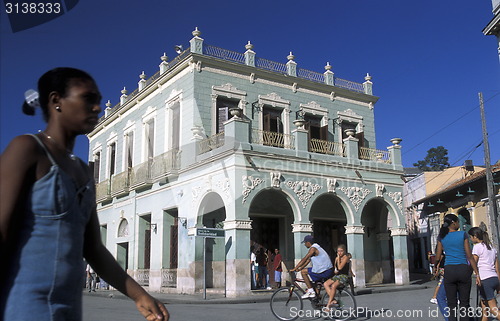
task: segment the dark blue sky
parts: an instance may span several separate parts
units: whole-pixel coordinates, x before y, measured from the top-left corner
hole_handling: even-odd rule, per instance
[[[492,161],[500,160],[500,65],[495,37],[483,35],[481,31],[493,17],[490,0],[429,1],[373,0],[280,1],[162,1],[158,0],[136,1],[111,1],[81,0],[72,10],[58,18],[36,27],[13,34],[5,12],[1,12],[0,99],[0,150],[4,149],[13,136],[43,129],[44,125],[40,115],[33,117],[22,115],[21,108],[24,91],[35,87],[38,77],[46,71],[57,66],[72,66],[86,70],[96,79],[104,97],[103,104],[109,99],[113,105],[118,102],[121,90],[125,85],[130,92],[136,88],[142,70],[150,77],[158,70],[161,55],[166,52],[170,59],[175,58],[174,45],[182,44],[186,47],[195,27],[199,27],[206,44],[244,53],[244,46],[250,39],[258,56],[275,61],[286,62],[286,56],[292,51],[300,68],[323,72],[326,62],[330,62],[337,77],[362,83],[367,72],[373,77],[374,94],[381,98],[375,106],[377,147],[384,150],[392,137],[403,137],[403,162],[406,167],[424,158],[428,149],[440,145],[448,149],[451,165],[461,165],[466,158],[473,159],[475,164],[484,164],[482,146],[469,155],[482,140],[478,95],[480,91],[484,93]],[[81,137],[77,145],[77,154],[85,160],[88,155],[86,138]]]

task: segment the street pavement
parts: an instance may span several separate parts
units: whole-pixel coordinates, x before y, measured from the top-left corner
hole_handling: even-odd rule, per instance
[[[403,286],[388,285],[368,287],[356,295],[357,307],[354,320],[403,320],[407,321],[420,320],[443,320],[437,309],[437,305],[429,303],[436,285],[436,281],[430,281],[428,275],[412,275],[412,284]],[[220,295],[208,293],[205,301],[201,294],[193,295],[184,295],[160,293],[152,293],[155,297],[164,302],[171,315],[170,320],[222,321],[245,320],[277,320],[270,311],[269,300],[273,291],[256,291],[251,295],[238,298],[225,298]],[[136,309],[134,303],[118,292],[114,291],[99,290],[91,293],[84,291],[84,321],[127,321],[144,320]],[[311,312],[306,310],[298,320],[312,320]],[[475,307],[476,291],[474,287],[471,292],[471,306]]]

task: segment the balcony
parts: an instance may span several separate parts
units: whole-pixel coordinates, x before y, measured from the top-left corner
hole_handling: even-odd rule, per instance
[[[224,132],[220,132],[220,133],[213,135],[206,139],[202,140],[198,142],[198,146],[199,154],[203,154],[218,148],[224,145],[225,141],[225,139]]]
[[[153,158],[150,169],[151,181],[155,182],[166,183],[168,177],[177,177],[180,164],[180,152],[178,149],[174,149]]]
[[[103,181],[96,184],[96,202],[101,202],[106,201],[111,199],[110,190],[110,181],[109,179]]]
[[[372,161],[380,162],[388,164],[392,164],[391,156],[389,152],[390,151],[386,151],[368,148],[363,147],[359,147],[359,159],[365,160]]]
[[[294,149],[295,144],[295,140],[293,135],[274,132],[266,131],[255,129],[253,129],[252,134],[252,143],[257,144],[275,147],[289,149]]]
[[[129,177],[130,169],[128,169],[123,172],[113,175],[111,178],[110,196],[113,197],[117,197],[122,196],[128,194],[129,190]]]
[[[344,157],[346,156],[345,152],[345,148],[344,144],[341,143],[322,140],[316,139],[310,139],[309,144],[309,151],[311,152],[332,155]]]
[[[148,161],[133,167],[130,172],[130,189],[137,190],[135,189],[147,188],[151,186],[153,182],[151,179],[150,171],[150,167],[151,161]]]

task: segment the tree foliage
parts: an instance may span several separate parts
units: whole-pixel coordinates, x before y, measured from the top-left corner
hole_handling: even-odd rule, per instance
[[[448,161],[450,159],[446,156],[448,155],[448,150],[442,146],[437,146],[439,147],[432,148],[427,151],[427,155],[424,159],[419,161],[413,165],[424,171],[440,171],[451,166]]]

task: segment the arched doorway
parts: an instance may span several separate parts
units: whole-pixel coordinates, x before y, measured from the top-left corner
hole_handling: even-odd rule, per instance
[[[389,211],[387,204],[382,199],[371,199],[365,206],[362,211],[361,222],[365,229],[364,240],[365,280],[367,284],[394,283],[394,263],[393,259],[394,255],[393,245],[389,230],[392,226],[392,217],[388,215]]]
[[[271,251],[268,264],[269,276],[269,281],[272,285],[274,281],[274,274],[272,271],[273,250],[279,248],[284,262],[287,268],[291,268],[294,263],[294,247],[292,229],[292,225],[294,221],[293,210],[288,200],[288,196],[280,190],[274,189],[267,189],[260,192],[252,201],[249,211],[249,217],[252,221],[252,229],[250,232],[250,247],[256,250],[260,248]]]
[[[313,233],[315,241],[327,251],[333,262],[336,255],[336,249],[339,244],[343,244],[347,246],[347,238],[345,232],[345,227],[347,224],[346,214],[338,198],[332,194],[324,194],[319,196],[312,205],[309,217],[310,220],[313,224]]]
[[[203,265],[203,256],[205,250],[206,276],[205,280],[207,288],[225,288],[225,238],[207,238],[205,246],[207,248],[203,250],[203,239],[198,237],[196,245],[200,250],[196,251],[197,261],[201,261]],[[198,225],[209,228],[223,228],[223,225],[226,218],[226,211],[223,200],[220,195],[214,192],[210,192],[205,195],[200,204],[198,216]]]

